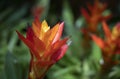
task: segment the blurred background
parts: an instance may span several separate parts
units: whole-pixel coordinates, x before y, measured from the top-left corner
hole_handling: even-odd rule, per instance
[[[86,49],[86,52],[82,45],[83,39],[83,33],[79,30],[86,25],[86,21],[80,10],[82,7],[86,9],[87,9],[87,3],[93,4],[95,0],[0,0],[0,79],[27,79],[29,66],[30,56],[29,50],[25,44],[21,41],[19,39],[15,31],[17,30],[21,32],[21,33],[25,35],[27,26],[29,24],[31,25],[34,18],[32,14],[32,9],[36,6],[38,6],[43,7],[43,11],[40,18],[41,21],[46,20],[51,27],[55,25],[56,23],[64,21],[65,23],[65,28],[63,33],[63,37],[67,36],[71,36],[72,44],[70,45],[68,50],[64,57],[51,68],[50,69],[47,73],[45,77],[45,79],[94,79],[95,75],[99,72],[100,66],[101,55],[101,51],[99,47],[93,42],[91,42],[92,44],[89,50]],[[107,21],[108,25],[112,28],[116,23],[120,21],[120,0],[101,0],[101,2],[106,3],[107,7],[105,13],[108,14],[112,14],[112,18],[108,19]],[[118,64],[117,66],[113,68],[108,77],[108,79],[120,79],[120,67]],[[98,26],[100,26],[99,31],[101,31],[100,36],[104,36],[102,31],[101,24]],[[88,52],[93,52],[91,53],[86,53]]]

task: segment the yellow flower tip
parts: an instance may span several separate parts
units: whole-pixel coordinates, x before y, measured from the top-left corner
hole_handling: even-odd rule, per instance
[[[50,28],[47,23],[45,19],[42,23],[41,31],[42,30],[45,32],[47,32]]]
[[[45,20],[43,20],[42,23],[47,23],[47,21]]]
[[[43,20],[42,23],[42,25],[44,25],[48,26],[48,24],[46,20]]]

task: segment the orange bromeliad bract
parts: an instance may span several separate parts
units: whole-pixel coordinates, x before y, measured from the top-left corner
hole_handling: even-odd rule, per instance
[[[103,40],[99,37],[95,36],[97,35],[91,34],[91,36],[93,40],[93,42],[94,40],[96,44],[101,48],[102,52],[103,60],[104,60],[104,64],[109,65],[109,68],[111,64],[111,67],[115,65],[116,64],[118,64],[118,61],[117,60],[113,60],[113,59],[116,54],[120,54],[120,23],[116,24],[117,25],[113,28],[112,33],[108,27],[108,26],[105,22],[101,23],[103,24],[103,29],[105,33],[105,40]]]
[[[95,0],[95,2],[93,6],[88,3],[87,5],[89,12],[87,12],[87,10],[83,8],[81,8],[81,12],[82,14],[85,18],[87,22],[88,26],[88,30],[89,32],[93,32],[94,33],[95,32],[96,34],[97,30],[98,23],[102,21],[103,20],[107,20],[111,18],[111,15],[110,14],[105,16],[103,16],[103,12],[106,10],[106,6],[108,6],[104,3],[100,3],[99,0]]]
[[[62,34],[62,31],[64,26],[64,22],[63,22],[59,24],[60,23],[56,24],[51,30],[47,23],[48,22],[44,21],[41,23],[37,17],[33,23],[32,22],[32,27],[28,27],[27,31],[26,38],[23,36],[17,31],[17,33],[20,39],[29,47],[31,54],[30,70],[29,73],[29,79],[42,79],[49,68],[59,60],[63,57],[68,47],[68,45],[66,43],[68,39],[69,38],[66,38],[62,40],[60,38]]]

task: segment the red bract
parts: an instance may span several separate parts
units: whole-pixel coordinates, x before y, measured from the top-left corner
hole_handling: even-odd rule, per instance
[[[68,45],[66,43],[68,39],[69,38],[66,38],[62,40],[60,38],[62,34],[62,31],[64,26],[64,22],[63,22],[59,24],[60,23],[56,24],[51,30],[46,21],[40,22],[39,22],[38,18],[35,18],[35,20],[32,24],[32,27],[28,27],[27,31],[26,38],[23,36],[17,31],[17,33],[20,39],[29,47],[31,54],[30,70],[29,75],[29,79],[42,79],[44,76],[47,70],[54,64],[63,57],[68,47]]]
[[[88,24],[88,28],[89,32],[96,32],[97,30],[98,23],[102,21],[103,20],[107,20],[111,18],[111,15],[103,16],[103,12],[105,11],[107,5],[103,3],[100,3],[99,0],[95,0],[95,2],[93,6],[89,4],[87,5],[89,12],[86,11],[86,9],[82,8],[81,9],[82,14],[85,18]]]

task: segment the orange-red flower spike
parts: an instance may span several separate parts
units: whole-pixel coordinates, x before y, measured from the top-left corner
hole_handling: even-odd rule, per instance
[[[29,75],[29,79],[42,79],[49,68],[59,60],[63,57],[68,48],[68,45],[66,43],[68,39],[69,38],[66,38],[62,40],[59,38],[61,37],[64,25],[64,22],[63,22],[59,24],[60,23],[56,24],[51,30],[46,21],[40,22],[39,22],[38,18],[35,18],[34,22],[32,23],[32,27],[29,27],[27,30],[26,38],[23,36],[17,31],[17,33],[19,37],[29,48],[31,53],[30,70]]]
[[[103,28],[105,35],[105,39],[103,39],[93,34],[90,35],[95,43],[101,48],[104,61],[105,62],[114,63],[117,62],[112,60],[112,59],[115,55],[116,54],[120,54],[120,23],[116,24],[115,27],[113,27],[112,33],[110,30],[108,26],[105,22],[101,23],[103,24]]]

